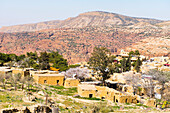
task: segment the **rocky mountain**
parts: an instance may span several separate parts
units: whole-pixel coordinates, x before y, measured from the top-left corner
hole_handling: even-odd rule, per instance
[[[19,55],[27,52],[34,51],[40,52],[45,51],[49,52],[52,51],[57,51],[61,54],[67,59],[70,64],[88,60],[92,52],[94,47],[99,47],[104,46],[111,50],[112,53],[118,53],[122,49],[126,49],[129,51],[134,49],[138,49],[141,53],[149,56],[153,56],[166,55],[170,56],[170,49],[169,44],[170,38],[167,38],[170,36],[169,21],[162,21],[153,19],[139,18],[125,16],[113,13],[101,12],[86,12],[88,13],[83,13],[76,17],[75,17],[60,21],[56,20],[57,21],[51,21],[34,24],[30,24],[20,25],[14,26],[4,27],[0,29],[1,33],[0,34],[0,52],[9,53],[14,53]],[[14,32],[12,33],[4,33],[6,32]]]
[[[144,39],[148,39],[152,37],[152,41],[154,38],[166,36],[167,38],[169,35],[169,31],[168,31],[164,29],[153,29],[155,28],[150,29],[138,28],[139,29],[134,28],[120,27],[85,27],[83,28],[66,28],[54,29],[44,30],[33,32],[11,33],[0,33],[0,52],[9,53],[14,53],[19,55],[21,54],[25,54],[26,52],[35,51],[39,52],[44,51],[50,52],[51,51],[57,51],[61,54],[68,60],[70,64],[79,62],[83,61],[87,61],[90,56],[92,52],[94,47],[99,47],[103,46],[106,47],[111,50],[112,53],[116,53],[120,52],[120,49],[124,49]],[[143,50],[147,52],[148,46],[143,46]],[[164,49],[165,53],[168,53],[170,50],[168,49]],[[132,46],[135,50],[139,48],[136,46]],[[160,51],[156,53],[153,53],[155,55],[159,55]],[[168,47],[169,49],[169,46],[165,45],[164,44],[164,48]],[[156,46],[156,44],[153,46],[153,50]],[[168,42],[169,38],[165,41]],[[152,55],[152,52],[151,53],[148,55]],[[158,41],[156,43],[160,43]],[[149,41],[151,40],[146,40]]]
[[[153,38],[154,37],[144,39],[138,42],[127,48],[128,52],[129,51],[138,49],[140,52],[141,53],[144,55],[151,56],[169,56],[170,58],[170,36],[165,37]]]
[[[32,24],[25,24],[21,25],[7,26],[0,28],[0,32],[8,32],[6,33],[15,32],[21,32],[25,31],[29,32],[32,31],[36,31],[46,29],[66,28],[79,28],[91,26],[94,27],[108,26],[106,27],[121,26],[134,25],[137,23],[143,22],[145,23],[154,24],[159,23],[164,21],[154,19],[142,18],[133,17],[121,15],[119,14],[106,12],[98,11],[92,11],[94,12],[89,12],[83,13],[79,15],[76,17],[72,17],[65,20],[60,20],[50,21],[38,23]]]
[[[170,21],[166,21],[164,22],[163,22],[155,24],[155,25],[164,29],[170,29]]]

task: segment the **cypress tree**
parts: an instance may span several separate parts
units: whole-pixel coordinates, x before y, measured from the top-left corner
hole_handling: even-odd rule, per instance
[[[130,71],[131,69],[131,61],[130,56],[129,56],[126,62],[126,71]]]
[[[138,72],[140,72],[140,67],[142,64],[141,60],[139,58],[139,56],[135,64],[135,70]]]
[[[121,68],[124,73],[126,70],[126,59],[124,57],[123,60],[121,62]]]

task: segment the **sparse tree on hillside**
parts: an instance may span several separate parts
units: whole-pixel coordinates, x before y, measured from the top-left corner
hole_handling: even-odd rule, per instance
[[[24,89],[24,85],[26,82],[27,78],[25,77],[21,77],[20,81],[19,79],[20,83],[22,83],[22,87],[21,85],[22,91]]]
[[[28,91],[29,90],[29,86],[33,84],[34,80],[32,77],[28,76],[26,77],[25,78],[27,86]]]
[[[0,82],[1,82],[4,89],[5,89],[5,75],[4,74],[0,74]]]
[[[21,78],[21,74],[20,73],[18,74],[13,74],[10,78],[10,82],[14,85],[15,89],[16,92],[17,89],[17,81],[18,83]]]

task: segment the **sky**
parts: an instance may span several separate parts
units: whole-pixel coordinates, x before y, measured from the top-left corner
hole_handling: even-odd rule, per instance
[[[103,11],[121,14],[134,17],[142,17],[159,19],[164,20],[170,20],[170,0],[0,0],[0,27],[5,26],[15,25],[22,24],[26,24],[40,22],[54,20],[63,20],[69,17],[74,17],[81,13],[92,11]]]

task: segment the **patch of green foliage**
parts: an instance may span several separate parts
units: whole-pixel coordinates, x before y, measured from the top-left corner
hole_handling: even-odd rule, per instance
[[[136,104],[138,106],[142,106],[147,108],[149,107],[140,103]]]
[[[51,88],[60,89],[65,89],[64,86],[58,86],[50,85]]]
[[[76,64],[72,65],[69,65],[69,68],[75,68],[81,66],[80,64]]]
[[[1,91],[0,96],[0,103],[3,102],[1,103],[10,102],[23,102],[20,96],[6,93],[7,92],[3,92],[3,94]]]
[[[77,98],[81,99],[94,100],[101,100],[101,99],[93,97],[93,98],[81,97],[74,97]]]
[[[38,52],[27,52],[27,55],[22,55],[18,56],[14,54],[10,54],[0,53],[0,64],[1,66],[5,64],[3,63],[17,62],[21,61],[23,62],[21,66],[23,68],[29,67],[33,67],[35,69],[42,69],[42,70],[46,69],[50,69],[50,63],[52,63],[52,67],[59,69],[61,70],[59,71],[64,71],[68,69],[69,69],[68,64],[66,59],[64,59],[62,55],[61,55],[57,52],[51,51],[53,52],[48,53],[45,51],[46,52],[41,52],[39,57],[37,53]],[[74,67],[74,65],[71,65],[70,67]],[[75,66],[79,66],[77,65],[75,65]]]
[[[65,88],[62,86],[56,86],[50,85],[51,88],[53,88],[55,89],[51,91],[57,92],[56,93],[61,95],[72,96],[76,93],[77,93],[77,88],[76,87],[70,88]]]

